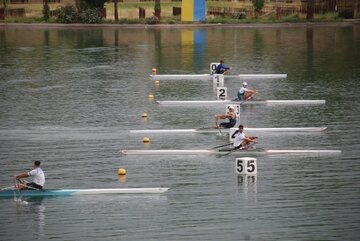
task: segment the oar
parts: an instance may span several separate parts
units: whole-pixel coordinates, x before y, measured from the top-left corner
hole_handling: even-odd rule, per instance
[[[240,150],[238,149],[234,149],[230,151],[225,154],[221,155],[221,157],[226,156],[234,152]]]
[[[23,185],[25,186],[25,188],[39,191],[43,191],[43,189],[40,189],[33,187],[25,185],[28,183],[24,180],[18,179],[14,179]],[[20,191],[23,189],[18,189]]]
[[[214,149],[226,146],[230,145],[233,143],[228,143],[228,144],[217,146],[210,148],[213,149]]]
[[[43,189],[39,189],[34,187],[29,186],[25,186],[29,189],[40,191],[45,191]]]
[[[12,186],[7,187],[3,188],[0,189],[1,191],[10,189],[14,189],[16,187]]]
[[[203,130],[216,129],[222,129],[217,126],[213,126],[211,127],[204,127],[196,128],[196,130]]]
[[[257,143],[253,142],[254,143],[249,144],[246,149],[238,149],[240,148],[234,149],[223,155],[221,155],[221,157],[226,156],[236,151],[240,151],[238,152],[249,150],[249,148]]]

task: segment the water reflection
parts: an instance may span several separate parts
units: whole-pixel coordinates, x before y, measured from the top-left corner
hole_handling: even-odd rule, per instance
[[[126,175],[118,175],[118,181],[122,183],[125,183],[126,181]]]
[[[16,213],[18,217],[18,218],[31,219],[33,220],[30,220],[33,225],[34,229],[34,233],[37,238],[40,238],[44,236],[45,218],[45,212],[46,208],[43,202],[44,197],[26,197],[21,200],[17,201],[16,202]]]
[[[257,175],[238,175],[237,177],[238,193],[246,199],[252,199],[255,203],[257,200]]]

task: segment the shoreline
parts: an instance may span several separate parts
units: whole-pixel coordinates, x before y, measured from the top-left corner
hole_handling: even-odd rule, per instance
[[[286,23],[250,23],[228,24],[204,24],[200,23],[188,24],[157,24],[153,25],[143,24],[82,24],[71,24],[49,23],[0,23],[0,28],[17,28],[21,27],[42,28],[134,28],[155,29],[159,28],[163,29],[178,28],[237,28],[274,28],[281,27],[279,28],[290,27],[303,27],[312,26],[316,27],[329,26],[350,26],[356,24],[360,24],[360,19],[353,19],[351,20],[346,20],[339,22],[316,22]]]

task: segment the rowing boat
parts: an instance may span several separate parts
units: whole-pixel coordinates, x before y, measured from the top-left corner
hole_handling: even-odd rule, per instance
[[[168,74],[166,75],[150,75],[150,79],[151,78],[155,80],[211,80],[213,79],[213,75],[209,74]],[[224,75],[224,78],[230,78],[249,79],[266,79],[283,78],[287,78],[287,74],[239,74],[237,75]]]
[[[38,196],[61,196],[84,195],[107,194],[157,194],[166,192],[170,188],[113,188],[109,189],[56,189],[34,190],[23,190],[19,191],[15,189],[10,189],[0,191],[0,197],[12,197],[15,195],[21,194],[21,196],[31,196],[29,197]]]
[[[257,149],[253,150],[239,150],[233,151],[235,150],[229,151],[230,150],[223,151],[219,150],[197,149],[190,150],[170,149],[165,150],[122,150],[121,153],[125,155],[204,155],[223,154],[227,154],[240,155],[238,154],[247,155],[265,155],[288,154],[309,154],[324,155],[341,154],[341,150],[299,150],[293,149],[287,150],[283,149],[277,150],[276,149],[262,150]]]
[[[224,100],[191,100],[185,101],[187,100],[183,101],[155,101],[157,104],[165,106],[168,105],[200,105],[202,106],[207,105],[228,104],[235,104],[243,106],[244,105],[256,105],[260,104],[277,105],[321,105],[326,103],[326,101],[324,100],[275,100],[253,101],[246,101]]]
[[[227,133],[231,130],[230,129],[220,128],[201,128],[197,129],[158,129],[136,130],[130,130],[131,135],[132,134],[186,134],[199,133],[203,134],[212,133],[216,133],[223,132]],[[325,131],[327,127],[297,127],[275,128],[246,128],[245,126],[244,130],[246,131],[253,132],[320,132]],[[236,130],[239,128],[232,128]]]

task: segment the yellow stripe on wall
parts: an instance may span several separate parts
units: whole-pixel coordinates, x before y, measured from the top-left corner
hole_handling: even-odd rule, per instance
[[[182,6],[181,17],[181,21],[194,21],[194,0],[182,0]]]
[[[181,69],[191,69],[194,63],[193,64],[194,54],[194,31],[192,30],[188,30],[185,29],[181,30]]]

